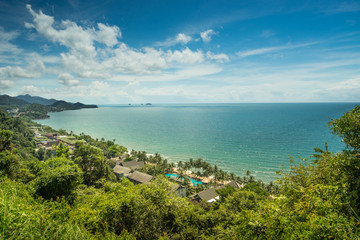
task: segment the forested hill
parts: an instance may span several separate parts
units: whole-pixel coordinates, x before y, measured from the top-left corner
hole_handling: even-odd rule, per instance
[[[86,108],[97,108],[97,106],[95,105],[86,105],[82,103],[79,102],[75,103],[71,103],[61,100],[59,101],[57,101],[51,105],[49,106],[53,107],[58,108],[65,110],[72,110]]]
[[[76,110],[86,108],[97,108],[97,105],[87,105],[79,102],[75,103],[66,102],[62,100],[48,99],[36,96],[25,95],[21,95],[16,97],[12,97],[7,95],[0,95],[0,108],[9,112],[14,116],[18,116],[23,115],[28,117],[32,119],[39,119],[48,117],[47,113],[52,112],[57,112],[67,110]]]
[[[15,108],[23,107],[29,105],[30,105],[30,103],[25,101],[21,99],[16,98],[6,95],[0,95],[0,107],[4,109],[8,109]]]
[[[24,95],[20,95],[15,98],[20,99],[26,102],[31,103],[35,103],[43,105],[51,105],[58,101],[55,99],[47,99],[42,97],[36,96],[32,96],[28,94]]]

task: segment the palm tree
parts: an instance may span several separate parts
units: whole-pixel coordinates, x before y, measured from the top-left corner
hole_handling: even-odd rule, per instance
[[[255,180],[254,176],[250,176],[249,178],[249,182],[254,182]]]
[[[184,165],[182,161],[179,161],[177,165],[177,167],[180,169],[178,170],[183,170]]]
[[[191,166],[190,162],[185,162],[184,164],[184,168],[183,166],[184,170],[188,170],[192,167]]]
[[[204,161],[200,158],[198,158],[194,163],[195,168],[201,168],[202,167],[202,163]]]
[[[189,159],[189,163],[191,167],[192,168],[194,164],[194,163],[192,158]]]

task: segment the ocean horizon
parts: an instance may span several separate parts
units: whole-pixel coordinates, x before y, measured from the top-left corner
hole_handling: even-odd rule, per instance
[[[56,129],[63,129],[79,134],[83,132],[95,138],[110,140],[116,139],[116,143],[134,150],[160,154],[171,162],[185,161],[191,158],[195,159],[200,158],[229,172],[233,172],[239,176],[245,176],[247,169],[257,178],[267,182],[275,180],[277,170],[289,166],[289,159],[309,158],[314,152],[313,148],[318,147],[324,149],[326,141],[330,151],[339,152],[345,147],[340,138],[331,134],[327,124],[331,119],[338,118],[345,112],[353,108],[357,103],[232,103],[228,104],[220,103],[197,103],[193,104],[154,104],[150,105],[132,104],[101,105],[96,109],[85,109],[50,113],[50,119],[35,120],[39,123],[50,126]]]

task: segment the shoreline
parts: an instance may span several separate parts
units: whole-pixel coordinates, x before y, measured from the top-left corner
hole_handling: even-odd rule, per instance
[[[276,179],[276,171],[281,169],[282,165],[288,167],[291,154],[297,162],[297,156],[308,157],[314,154],[313,147],[323,148],[326,141],[329,145],[329,149],[334,152],[343,148],[340,141],[331,135],[326,125],[329,116],[333,117],[350,106],[346,103],[342,106],[327,104],[328,108],[321,113],[327,120],[316,119],[316,124],[308,126],[306,131],[301,131],[298,137],[297,133],[281,135],[278,130],[274,136],[274,130],[268,130],[267,125],[252,129],[258,123],[251,120],[251,125],[246,129],[231,125],[225,125],[230,133],[230,139],[223,137],[224,129],[220,128],[218,132],[206,129],[207,119],[196,120],[194,125],[192,118],[204,113],[212,119],[213,113],[224,112],[234,115],[233,108],[228,109],[213,107],[187,107],[183,108],[173,107],[160,108],[155,105],[143,108],[127,106],[120,108],[104,107],[100,105],[98,109],[89,111],[66,111],[59,113],[51,113],[49,119],[34,120],[35,122],[53,127],[55,129],[65,129],[79,134],[83,132],[95,138],[111,140],[116,138],[116,143],[125,146],[128,150],[145,151],[149,154],[159,153],[170,162],[186,161],[191,158],[196,159],[200,156],[206,161],[227,171],[235,172],[239,176],[245,175],[247,170],[251,171],[253,175],[265,181],[272,181]],[[273,108],[259,104],[255,104],[256,109],[247,109],[246,114],[260,114],[258,120],[269,115],[258,112],[264,108],[266,114]],[[294,119],[303,125],[310,121],[314,122],[312,112],[318,111],[318,107],[311,107],[304,119],[303,117]],[[290,110],[290,113],[298,113],[297,108],[288,107],[284,109],[277,104],[276,111]],[[178,126],[186,124],[190,118],[190,129],[185,131]],[[284,131],[288,120],[278,124],[278,129]],[[275,112],[270,120],[275,121],[279,118]],[[172,123],[177,124],[174,129],[169,127]],[[234,110],[243,112],[241,107]],[[231,132],[242,131],[237,133],[238,137]],[[199,129],[203,124],[206,128]],[[299,108],[303,110],[306,104]],[[216,120],[221,120],[214,115]],[[323,129],[327,132],[325,136]],[[254,119],[251,115],[249,119]],[[166,117],[170,114],[171,118]],[[225,148],[221,147],[226,144]]]
[[[155,154],[159,154],[162,158],[166,159],[169,163],[173,163],[177,164],[180,161],[185,162],[191,159],[195,160],[199,158],[196,158],[189,157],[189,158],[184,157],[182,158],[178,158],[178,160],[175,156],[175,159],[157,152],[153,153],[147,151],[143,149],[139,150],[135,147],[136,148],[130,148],[125,144],[124,144],[116,142],[115,143],[125,147],[130,152],[133,150],[139,152],[145,152],[147,156],[154,156]],[[259,180],[261,180],[265,183],[267,183],[272,182],[276,180],[276,171],[275,169],[274,173],[269,174],[269,172],[263,172],[268,174],[263,175],[259,174],[261,172],[257,170],[250,170],[252,176]],[[94,137],[94,134],[89,134],[85,132],[80,132],[69,129],[59,128],[57,129],[53,127],[36,121],[36,123],[38,123],[42,125],[43,126],[48,126],[52,128],[57,131],[62,130],[64,130],[68,132],[72,132],[77,135],[83,133],[90,136],[95,139],[102,139],[102,138],[106,141],[113,141],[109,138],[99,137]],[[229,169],[232,167],[228,166],[223,166],[227,164],[225,163],[224,165],[216,164],[213,163],[207,159],[200,158],[203,160],[210,163],[210,164],[215,165],[220,169],[224,169],[224,171],[230,173]],[[249,171],[249,169],[243,168],[242,171],[238,170],[234,172],[236,176],[245,176],[247,171]],[[49,118],[45,119],[41,119],[38,121],[47,120],[51,118],[51,115]],[[194,177],[195,176],[189,175],[190,177]],[[280,168],[277,170],[281,170]]]

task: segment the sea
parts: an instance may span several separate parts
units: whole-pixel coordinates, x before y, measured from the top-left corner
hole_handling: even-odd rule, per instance
[[[238,176],[244,176],[248,169],[255,178],[268,182],[277,179],[276,171],[289,168],[289,158],[299,162],[301,158],[312,158],[315,146],[324,150],[326,142],[330,151],[339,152],[344,148],[341,138],[332,134],[327,124],[332,119],[338,118],[354,107],[357,103],[244,103],[242,104],[166,104],[140,105],[101,105],[95,109],[84,109],[50,113],[50,119],[37,120],[38,123],[50,126],[55,129],[63,129],[77,134],[84,133],[98,139],[113,140],[118,144],[125,146],[130,150],[145,151],[150,154],[159,153],[170,162],[183,161],[200,158],[229,172],[233,172]]]

